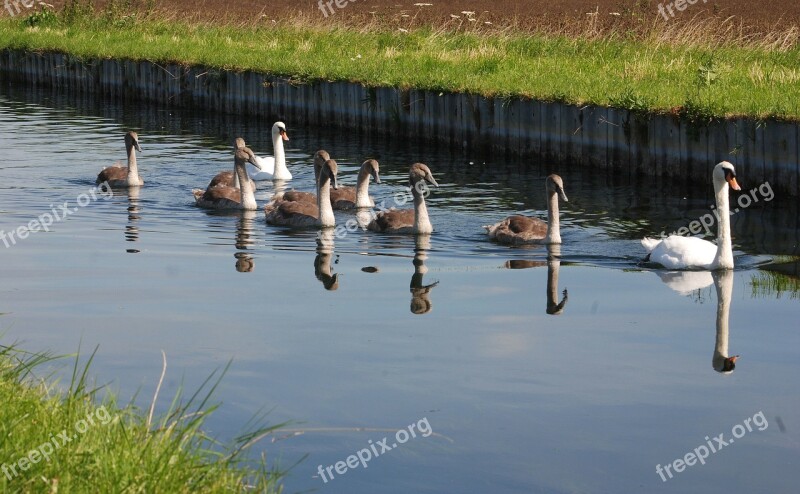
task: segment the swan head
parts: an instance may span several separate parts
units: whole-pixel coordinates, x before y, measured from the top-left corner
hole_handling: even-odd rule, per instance
[[[242,147],[235,150],[235,159],[237,163],[244,165],[244,163],[248,162],[253,165],[259,170],[263,169],[258,163],[255,155],[251,149],[246,147]]]
[[[734,190],[742,190],[737,182],[734,165],[727,161],[723,161],[716,165],[712,174],[714,183],[718,189],[726,183]]]
[[[379,176],[379,164],[377,160],[373,159],[370,159],[363,162],[361,169],[361,173],[368,174],[372,176],[376,184],[380,184],[381,182]]]
[[[319,178],[320,171],[325,162],[330,159],[329,153],[325,150],[320,150],[316,151],[313,157],[314,166],[315,180]]]
[[[409,183],[412,188],[416,188],[416,185],[420,182],[426,182],[438,188],[438,184],[434,178],[431,171],[428,166],[422,163],[416,163],[411,166],[409,173]]]
[[[243,138],[239,137],[238,136],[235,140],[234,138],[233,146],[234,150],[236,150],[247,147],[246,146],[246,144]]]
[[[331,186],[333,189],[337,189],[337,181],[338,165],[336,161],[329,158],[323,165],[320,174],[320,185],[324,178],[329,178],[331,182]]]
[[[285,141],[289,140],[287,133],[286,126],[284,123],[279,121],[274,124],[272,128],[272,135],[274,140],[278,135]]]
[[[735,369],[736,365],[735,363],[739,357],[739,355],[736,355],[722,359],[718,367],[714,369],[723,374],[728,374],[732,373]]]
[[[549,194],[557,193],[559,197],[563,202],[568,202],[568,199],[564,191],[563,182],[562,178],[556,174],[552,174],[547,177],[546,182],[546,189]]]
[[[139,144],[138,134],[134,131],[130,131],[125,134],[126,149],[135,148],[138,152],[142,151]]]

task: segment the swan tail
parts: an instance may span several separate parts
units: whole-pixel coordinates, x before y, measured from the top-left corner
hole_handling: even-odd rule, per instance
[[[658,239],[646,237],[641,240],[642,245],[648,253],[652,252],[661,241],[661,239]]]

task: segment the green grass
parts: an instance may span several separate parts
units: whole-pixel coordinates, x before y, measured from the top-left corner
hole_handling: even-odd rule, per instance
[[[48,12],[0,21],[0,48],[64,52],[87,59],[114,58],[203,65],[226,70],[252,70],[293,77],[298,83],[314,80],[352,81],[367,85],[478,93],[491,96],[518,96],[583,105],[588,104],[620,107],[639,111],[670,112],[694,118],[745,116],[760,118],[800,119],[800,48],[793,44],[778,46],[717,43],[714,47],[688,39],[686,44],[614,36],[598,39],[506,31],[497,33],[455,32],[423,27],[406,32],[383,29],[354,29],[321,22],[238,25],[212,25],[186,22],[142,13],[86,15],[73,9],[58,13]]]
[[[220,444],[203,434],[202,427],[207,417],[216,407],[207,401],[224,372],[214,379],[213,374],[201,388],[209,391],[186,398],[178,394],[166,414],[151,421],[150,415],[131,406],[119,406],[112,395],[99,402],[96,390],[87,388],[86,377],[91,358],[81,367],[77,356],[70,385],[65,392],[56,392],[53,380],[34,376],[42,365],[54,359],[45,354],[28,354],[12,347],[0,347],[0,460],[0,492],[136,493],[255,492],[280,492],[280,474],[267,468],[264,459],[255,463],[241,458],[249,443],[274,428],[262,428],[243,435],[229,445]]]

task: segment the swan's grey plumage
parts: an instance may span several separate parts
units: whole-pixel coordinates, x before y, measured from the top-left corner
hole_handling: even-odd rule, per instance
[[[564,191],[563,181],[559,175],[551,174],[545,179],[545,185],[548,202],[548,222],[536,218],[519,215],[513,215],[493,225],[485,226],[490,239],[492,239],[504,244],[516,245],[525,244],[561,244],[559,209],[559,198],[565,202],[569,202]]]
[[[256,210],[258,207],[255,199],[254,190],[247,176],[245,164],[250,163],[258,167],[254,153],[247,147],[236,149],[234,155],[235,169],[242,186],[239,188],[221,185],[210,187],[205,190],[198,189],[192,190],[197,205],[204,208],[213,209]]]
[[[125,134],[125,141],[127,156],[127,166],[113,166],[105,168],[98,174],[96,181],[97,185],[106,182],[113,187],[134,187],[144,185],[143,181],[139,175],[136,157],[136,151],[141,151],[137,132],[130,131]]]
[[[425,194],[428,184],[439,187],[427,165],[420,163],[415,163],[409,169],[409,182],[414,202],[414,209],[405,209],[401,210],[393,209],[379,212],[369,224],[367,229],[378,232],[409,234],[428,234],[434,231],[428,215],[427,206],[425,202]]]
[[[359,170],[356,187],[341,187],[337,190],[331,191],[331,201],[334,209],[345,210],[357,208],[370,208],[374,207],[374,202],[368,192],[370,177],[374,178],[376,184],[380,184],[379,171],[379,164],[375,159],[370,159],[363,162]]]
[[[264,207],[267,223],[275,225],[302,227],[312,227],[316,226],[327,227],[335,226],[335,217],[330,202],[330,188],[336,188],[336,180],[338,169],[337,162],[329,159],[322,166],[317,186],[316,204],[304,201],[290,201],[279,198],[274,199]]]
[[[239,186],[239,180],[238,176],[235,172],[235,163],[234,165],[234,170],[230,171],[223,171],[218,173],[211,181],[207,187],[208,188],[219,186],[233,187],[238,188]],[[235,139],[233,144],[234,152],[238,149],[246,147],[246,144],[243,138],[239,137]],[[255,181],[250,178],[251,186],[255,191],[256,186]]]
[[[276,195],[273,199],[296,202],[306,202],[312,204],[317,204],[316,194],[311,192],[299,191],[293,189]],[[325,162],[330,159],[329,153],[324,150],[318,150],[313,156],[315,183],[315,188],[319,179],[320,171]]]

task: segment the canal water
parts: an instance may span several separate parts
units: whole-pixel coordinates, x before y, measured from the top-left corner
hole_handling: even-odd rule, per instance
[[[0,91],[0,226],[9,244],[0,243],[0,341],[34,351],[97,353],[91,372],[96,382],[147,408],[161,371],[162,349],[169,367],[157,410],[164,410],[179,387],[194,390],[214,371],[233,361],[214,397],[223,406],[208,420],[208,433],[224,441],[242,432],[251,418],[265,412],[268,423],[290,423],[254,447],[251,458],[266,454],[269,464],[288,469],[285,492],[371,493],[376,492],[584,492],[795,492],[800,461],[799,332],[798,203],[739,173],[743,192],[731,195],[739,210],[732,218],[736,269],[728,273],[666,273],[644,263],[640,237],[675,231],[710,212],[714,194],[709,183],[654,179],[495,155],[476,155],[396,137],[288,124],[287,159],[297,190],[313,190],[312,154],[326,148],[339,163],[339,184],[354,185],[358,166],[367,157],[380,161],[382,184],[370,186],[377,203],[402,195],[411,162],[428,163],[440,186],[427,197],[435,232],[429,239],[351,231],[320,249],[315,230],[295,231],[266,225],[263,212],[220,214],[195,208],[190,189],[204,187],[213,175],[232,166],[231,140],[241,135],[258,155],[271,155],[270,128],[279,115],[259,119],[166,108],[4,85]],[[481,227],[516,212],[545,218],[544,178],[551,173],[561,174],[569,201],[561,204],[562,247],[509,247],[489,243]],[[139,192],[115,191],[112,196],[91,191],[98,170],[125,159],[123,134],[136,129],[140,138],[139,168],[146,185]],[[66,203],[73,212],[44,230],[9,239],[8,234]],[[256,198],[263,205],[274,192],[274,183],[260,182]],[[337,211],[337,221],[343,225],[353,214]],[[740,355],[731,371],[724,358]]]

